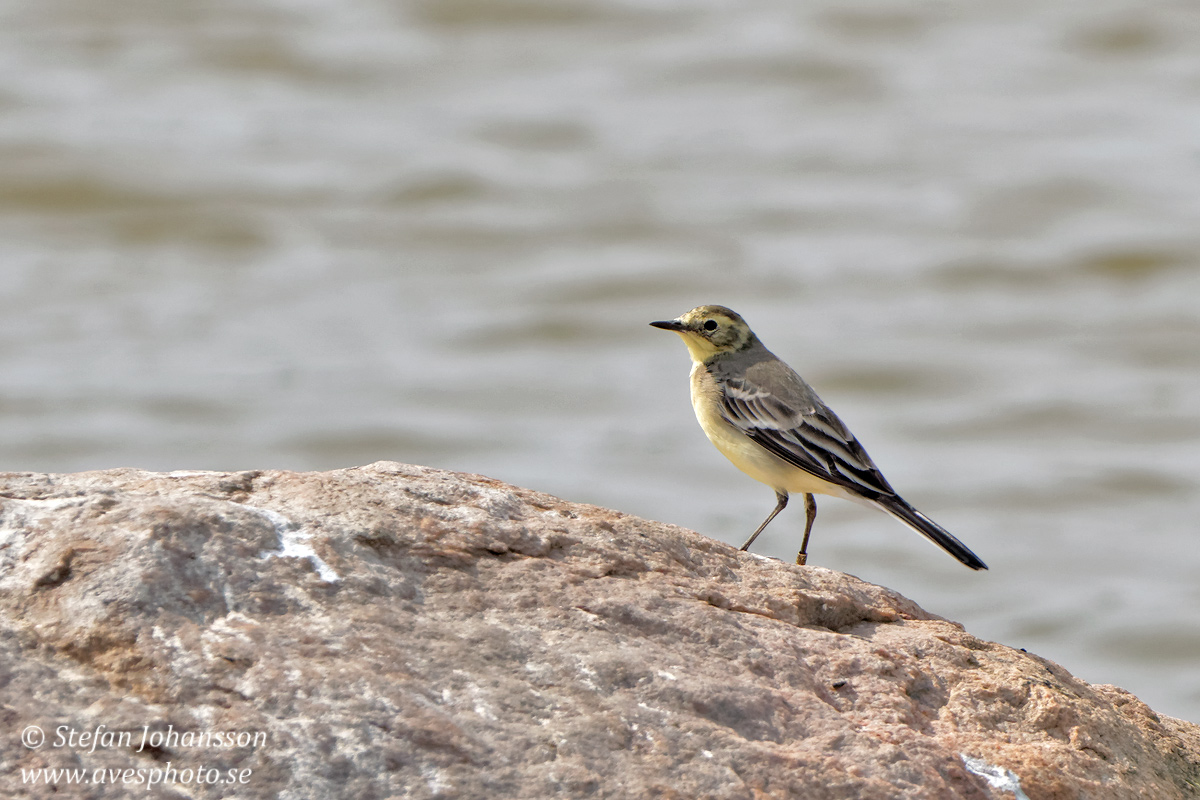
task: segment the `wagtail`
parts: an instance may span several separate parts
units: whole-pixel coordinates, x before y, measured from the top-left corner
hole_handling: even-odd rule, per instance
[[[744,473],[774,489],[778,501],[774,509],[740,548],[746,551],[766,526],[786,507],[790,493],[805,493],[806,524],[797,564],[806,564],[808,540],[816,514],[815,493],[840,497],[882,509],[924,535],[971,569],[987,569],[986,564],[960,541],[898,496],[851,432],[795,371],[768,350],[740,316],[724,306],[706,305],[694,309],[673,320],[651,322],[651,326],[679,333],[692,357],[691,398],[699,423],[716,448]]]

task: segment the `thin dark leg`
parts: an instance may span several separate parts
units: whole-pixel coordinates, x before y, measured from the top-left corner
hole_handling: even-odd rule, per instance
[[[787,493],[777,491],[776,494],[778,501],[777,505],[767,518],[739,549],[743,550],[747,550],[757,537],[774,518],[786,507],[789,497]]]
[[[799,565],[805,565],[807,558],[807,547],[812,527],[815,520],[816,512],[816,505],[814,496],[810,493],[805,493],[805,500],[806,524],[801,548],[797,556],[796,563]]]

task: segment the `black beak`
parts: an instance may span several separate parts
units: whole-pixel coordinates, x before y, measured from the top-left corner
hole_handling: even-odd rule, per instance
[[[678,320],[670,320],[668,321],[656,321],[649,323],[652,326],[658,328],[677,332],[685,329],[685,326]]]

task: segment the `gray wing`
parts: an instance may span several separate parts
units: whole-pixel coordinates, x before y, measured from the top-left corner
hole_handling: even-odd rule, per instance
[[[744,378],[724,377],[719,383],[723,389],[723,412],[726,420],[774,455],[801,469],[870,500],[894,497],[895,493],[863,448],[840,420],[793,371],[780,361],[754,367],[769,367],[772,380],[754,380],[754,372],[763,374],[766,370],[751,368]]]
[[[899,497],[887,482],[862,447],[841,421],[795,372],[764,350],[759,360],[744,370],[743,377],[732,377],[731,365],[714,364],[714,377],[723,390],[722,406],[725,419],[767,450],[786,462],[872,502],[930,539],[967,566],[976,569],[987,569],[986,564],[959,540]]]

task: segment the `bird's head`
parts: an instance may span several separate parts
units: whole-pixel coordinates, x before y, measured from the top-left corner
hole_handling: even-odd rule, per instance
[[[688,348],[693,360],[698,363],[703,363],[717,355],[739,351],[749,346],[754,340],[754,334],[740,315],[726,307],[715,305],[705,305],[692,309],[674,320],[650,322],[652,326],[678,333]]]

